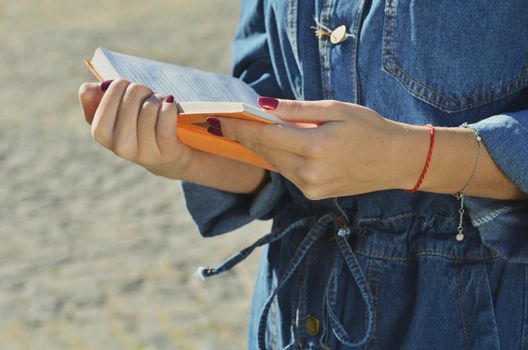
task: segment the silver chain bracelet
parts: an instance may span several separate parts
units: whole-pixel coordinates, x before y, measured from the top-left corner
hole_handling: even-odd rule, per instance
[[[477,155],[476,162],[471,175],[469,179],[463,189],[458,192],[456,196],[460,203],[459,214],[459,224],[457,230],[456,240],[461,242],[464,238],[463,227],[463,219],[465,211],[464,208],[464,196],[465,192],[469,186],[472,182],[476,174],[477,169],[480,163],[481,157],[482,139],[478,132],[472,128],[468,126],[468,122],[464,122],[460,127],[466,128],[471,130],[474,134],[476,139],[478,148],[477,149]]]

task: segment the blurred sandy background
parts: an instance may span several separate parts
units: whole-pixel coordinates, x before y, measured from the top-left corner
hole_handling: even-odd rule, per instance
[[[87,349],[245,349],[246,322],[258,253],[229,273],[203,282],[192,276],[197,266],[215,264],[267,231],[268,223],[256,223],[234,233],[211,239],[202,239],[185,211],[178,182],[158,178],[138,167],[119,159],[92,141],[77,102],[77,90],[82,81],[92,79],[82,65],[82,59],[91,56],[97,45],[132,54],[229,74],[230,60],[230,42],[238,17],[239,1],[198,0],[124,1],[0,0],[0,349],[82,350]]]

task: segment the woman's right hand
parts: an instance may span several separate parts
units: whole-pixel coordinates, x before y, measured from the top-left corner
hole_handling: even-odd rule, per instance
[[[99,143],[119,156],[142,166],[156,175],[174,179],[180,178],[190,164],[193,150],[179,141],[176,134],[177,110],[172,96],[164,97],[155,93],[146,86],[120,79],[112,82],[96,83],[84,83],[79,90],[79,97],[86,121],[91,125],[91,135]]]

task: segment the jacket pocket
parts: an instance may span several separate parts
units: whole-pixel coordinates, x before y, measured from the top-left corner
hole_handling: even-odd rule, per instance
[[[383,45],[383,69],[399,81],[402,86],[415,97],[445,112],[452,113],[474,108],[509,96],[520,91],[528,85],[528,3],[524,0],[478,1],[447,0],[432,2],[427,2],[412,0],[386,0]]]

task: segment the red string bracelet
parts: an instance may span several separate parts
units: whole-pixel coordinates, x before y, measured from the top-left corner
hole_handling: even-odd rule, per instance
[[[425,177],[427,171],[429,167],[434,147],[435,132],[435,128],[430,124],[428,124],[424,126],[426,126],[431,129],[430,130],[430,143],[428,152],[426,162],[419,178],[419,179],[414,187],[415,188],[404,190],[406,192],[415,192],[418,190],[422,183]]]

